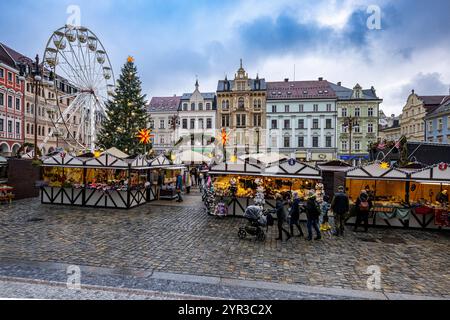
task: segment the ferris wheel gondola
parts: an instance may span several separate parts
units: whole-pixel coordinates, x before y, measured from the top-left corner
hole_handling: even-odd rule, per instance
[[[106,104],[110,96],[114,94],[115,82],[113,70],[107,52],[98,37],[90,30],[84,27],[76,27],[67,25],[53,32],[48,41],[43,58],[43,69],[48,78],[53,78],[52,92],[46,97],[50,110],[50,116],[53,126],[41,146],[45,145],[51,137],[57,136],[64,140],[73,151],[89,149],[93,151],[95,147],[99,119],[106,116]]]

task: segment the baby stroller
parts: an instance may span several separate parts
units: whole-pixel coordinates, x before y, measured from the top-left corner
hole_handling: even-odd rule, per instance
[[[248,224],[239,228],[238,235],[240,239],[246,239],[247,234],[255,236],[258,241],[265,241],[265,233],[262,227],[267,227],[267,216],[264,212],[262,207],[258,206],[250,206],[245,210],[244,217],[248,220]]]

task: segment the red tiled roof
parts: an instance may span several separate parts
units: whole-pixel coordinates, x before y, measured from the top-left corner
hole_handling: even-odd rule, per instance
[[[419,96],[419,99],[423,101],[425,106],[430,106],[439,105],[443,103],[444,101],[448,96],[442,95],[437,95],[435,96]]]
[[[289,81],[271,82],[267,82],[267,100],[294,99],[314,99],[325,98],[334,99],[338,97],[335,92],[330,85],[325,79],[320,81],[316,80],[317,81]]]
[[[16,63],[20,61],[20,60],[24,60],[29,62],[33,62],[31,59],[14,50],[6,45],[2,43],[0,43],[0,44],[5,50],[9,55]]]
[[[180,103],[181,97],[179,96],[174,96],[170,97],[153,97],[150,102],[147,108],[149,112],[176,112],[178,109]]]

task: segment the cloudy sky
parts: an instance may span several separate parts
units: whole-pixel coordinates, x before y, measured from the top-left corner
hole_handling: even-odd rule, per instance
[[[81,24],[89,28],[97,34],[109,53],[116,75],[129,54],[135,57],[143,84],[143,88],[148,97],[179,94],[192,91],[197,74],[202,91],[215,91],[218,78],[232,77],[239,66],[239,59],[243,58],[244,66],[253,78],[257,73],[269,81],[277,81],[287,78],[294,79],[294,64],[296,80],[309,80],[321,77],[333,82],[341,81],[345,87],[353,87],[357,82],[367,89],[373,86],[384,100],[382,107],[387,114],[400,112],[411,89],[423,95],[448,94],[450,85],[450,1],[446,0],[366,0],[276,0],[88,0],[51,0],[0,0],[2,10],[0,41],[29,56],[43,52],[47,41],[53,31],[66,23],[68,5],[78,5],[81,10]],[[372,4],[381,8],[381,29],[368,29],[367,24],[373,12],[367,10]]]

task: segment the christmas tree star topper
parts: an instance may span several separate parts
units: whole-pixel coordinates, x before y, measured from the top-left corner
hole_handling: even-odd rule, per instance
[[[135,61],[133,57],[132,56],[128,56],[127,61],[127,62],[132,63]]]
[[[150,142],[150,138],[151,130],[147,129],[142,129],[138,131],[137,138],[139,138],[140,143],[144,144],[148,144]]]

